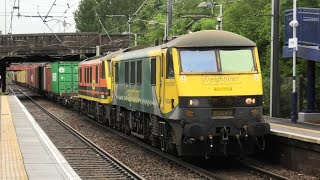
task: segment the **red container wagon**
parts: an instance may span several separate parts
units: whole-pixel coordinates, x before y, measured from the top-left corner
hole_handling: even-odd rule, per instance
[[[33,90],[37,91],[41,90],[42,85],[40,84],[43,82],[42,79],[43,77],[41,75],[41,71],[40,69],[41,65],[37,64],[35,65],[30,66],[30,67],[27,71],[27,83],[28,87],[32,88]]]
[[[51,92],[52,88],[52,76],[51,65],[49,64],[44,64],[44,65],[39,67],[41,76],[39,78],[41,81],[39,85],[41,86],[40,91],[44,94],[48,96],[50,93],[48,92]]]
[[[50,92],[52,89],[52,73],[50,64],[47,64],[45,67],[45,76],[44,74],[45,84],[44,82],[45,86],[45,91]]]
[[[33,65],[30,65],[28,69],[26,71],[26,82],[27,86],[33,89],[35,86],[34,84],[36,83],[34,82],[37,78],[35,76],[35,67],[37,66]]]
[[[14,72],[13,79],[14,82],[17,82],[18,77],[17,72]]]

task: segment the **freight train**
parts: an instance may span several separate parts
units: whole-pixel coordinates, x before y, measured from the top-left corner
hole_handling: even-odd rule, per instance
[[[77,99],[78,93],[78,67],[79,61],[60,61],[62,62],[47,63],[26,65],[22,67],[27,70],[19,71],[15,72],[12,77],[13,81],[18,84],[23,85],[41,94],[46,96],[51,99],[55,100],[65,105],[72,103],[75,103],[73,99]]]
[[[244,37],[227,31],[213,31],[207,30],[181,36],[173,40],[159,46],[140,49],[126,49],[111,53],[105,56],[97,57],[83,61],[73,68],[63,68],[64,62],[57,62],[62,68],[54,68],[51,63],[51,71],[48,76],[52,79],[51,91],[48,87],[43,90],[48,96],[55,96],[58,100],[70,105],[79,112],[95,119],[99,122],[112,127],[150,143],[160,148],[164,151],[182,156],[209,156],[239,155],[243,153],[253,153],[257,148],[264,149],[264,136],[270,132],[270,125],[263,120],[263,100],[262,79],[257,47],[255,43]],[[62,75],[68,71],[70,77],[60,84],[58,90],[53,90],[55,80],[62,80]],[[25,73],[29,77],[28,72],[20,71],[14,80],[23,84],[21,77]],[[34,86],[27,82],[30,86]]]

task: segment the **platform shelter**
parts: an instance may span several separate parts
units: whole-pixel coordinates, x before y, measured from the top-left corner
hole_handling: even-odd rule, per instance
[[[315,71],[316,67],[316,63],[320,61],[320,9],[316,8],[297,8],[297,19],[299,23],[297,30],[298,46],[297,57],[303,60],[308,60],[307,71],[307,90],[306,88],[307,96],[307,109],[303,112],[299,112],[298,121],[307,121],[305,122],[320,121],[320,114],[318,109],[315,109],[315,99],[316,101],[315,91],[316,85],[315,87],[316,73]],[[293,54],[292,52],[293,50],[288,47],[288,42],[291,37],[292,39],[292,28],[289,24],[293,18],[293,11],[288,9],[285,13],[285,44],[283,48],[282,58],[292,58]]]

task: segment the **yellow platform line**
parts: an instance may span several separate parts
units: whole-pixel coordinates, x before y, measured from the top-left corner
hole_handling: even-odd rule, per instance
[[[1,96],[1,111],[0,128],[1,132],[0,133],[0,180],[26,180],[28,179],[26,171],[24,165],[22,156],[18,142],[14,125],[7,98],[6,96]]]

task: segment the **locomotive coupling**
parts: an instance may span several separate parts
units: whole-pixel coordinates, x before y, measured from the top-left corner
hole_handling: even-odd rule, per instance
[[[221,136],[221,140],[224,141],[228,141],[229,139],[229,133],[225,125],[224,127],[220,129]]]

